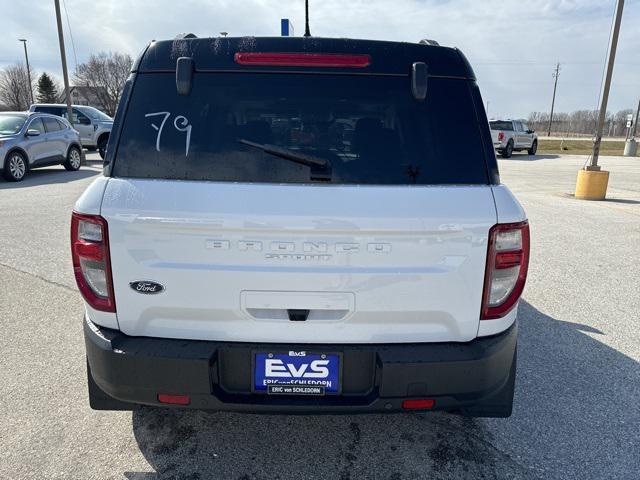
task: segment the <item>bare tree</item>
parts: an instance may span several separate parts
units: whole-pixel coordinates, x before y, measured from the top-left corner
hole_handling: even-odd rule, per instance
[[[580,136],[592,136],[595,131],[598,114],[598,110],[580,110],[569,113],[560,112],[554,115],[553,127],[552,132],[559,135]],[[609,136],[623,136],[626,132],[626,116],[634,111],[630,109],[625,109],[614,114],[611,112],[607,112],[605,122],[605,133]],[[528,125],[535,130],[543,131],[548,124],[549,116],[548,112],[530,112],[528,119]]]
[[[9,66],[0,71],[0,102],[4,104],[11,110],[28,110],[31,101],[29,81],[29,77],[26,66],[20,62]],[[31,70],[31,78],[35,78],[33,70]]]
[[[95,95],[101,103],[107,114],[114,116],[126,80],[130,72],[133,61],[129,55],[115,52],[101,52],[97,54],[92,54],[87,62],[78,65],[74,77],[74,83],[79,86],[85,86],[92,87]]]

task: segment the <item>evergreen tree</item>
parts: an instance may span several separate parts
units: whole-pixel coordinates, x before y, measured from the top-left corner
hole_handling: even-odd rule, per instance
[[[58,92],[55,84],[51,77],[45,73],[42,73],[37,83],[37,95],[36,95],[38,103],[56,103],[58,99]]]

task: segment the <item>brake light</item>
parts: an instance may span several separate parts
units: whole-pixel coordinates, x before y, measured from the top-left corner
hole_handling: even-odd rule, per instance
[[[71,239],[73,267],[77,285],[84,299],[96,310],[111,312],[116,312],[110,261],[108,237],[108,226],[106,220],[98,215],[89,215],[73,212],[71,223]]]
[[[187,395],[163,394],[158,394],[157,397],[159,402],[161,403],[177,405],[190,405],[190,397]]]
[[[406,410],[413,410],[430,409],[435,406],[435,400],[430,398],[425,398],[423,399],[411,399],[403,400],[402,404],[402,408]]]
[[[530,244],[529,226],[526,222],[493,225],[489,233],[488,248],[481,316],[481,320],[494,319],[503,317],[515,306],[523,291],[527,276]]]
[[[505,135],[504,132],[500,131],[498,134],[498,139],[499,141],[503,141],[505,139]]]
[[[365,54],[338,54],[316,53],[292,53],[236,52],[234,58],[235,62],[241,65],[274,66],[320,67],[324,67],[363,68],[369,66],[371,62],[370,56]]]

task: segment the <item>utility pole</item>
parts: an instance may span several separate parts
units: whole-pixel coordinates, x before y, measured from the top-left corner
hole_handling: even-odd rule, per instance
[[[69,123],[73,125],[73,121],[71,101],[68,76],[65,50],[63,33],[61,17],[59,0],[54,0],[55,4],[56,17],[60,50],[64,84],[67,109],[67,118]]]
[[[17,39],[21,42],[23,42],[25,57],[26,62],[27,74],[29,86],[29,90],[31,102],[32,104],[34,103],[34,99],[32,86],[32,82],[30,74],[30,69],[27,50],[27,44],[26,46],[27,39]]]
[[[640,102],[639,100],[635,118],[633,125],[631,134],[631,138],[634,138],[636,134],[637,126],[638,122],[640,118]]]
[[[635,117],[635,119],[632,114],[628,115],[627,120],[631,119],[631,128],[627,128],[627,137],[625,141],[625,147],[623,152],[623,156],[628,157],[635,157],[637,153],[637,147],[638,143],[635,138],[638,120],[639,120],[640,110],[640,102],[639,102]]]
[[[602,87],[601,100],[598,120],[593,149],[593,151],[590,162],[586,169],[590,171],[600,171],[600,166],[598,166],[598,161],[603,129],[608,101],[615,58],[622,16],[624,4],[624,0],[617,0],[614,23],[609,44],[609,49],[607,61],[607,66],[605,80]]]
[[[69,90],[69,75],[67,72],[67,56],[64,50],[64,36],[62,33],[62,18],[60,15],[60,0],[54,0],[56,7],[56,21],[58,24],[58,41],[60,44],[60,59],[62,62],[62,77],[64,81],[64,95],[67,101],[67,119],[72,126],[73,124],[73,112],[71,108],[71,93]]]
[[[558,62],[552,75],[554,79],[554,86],[552,100],[551,109],[548,127],[548,132],[547,136],[549,137],[551,132],[553,118],[555,101],[557,86],[558,79],[560,70],[560,63]]]

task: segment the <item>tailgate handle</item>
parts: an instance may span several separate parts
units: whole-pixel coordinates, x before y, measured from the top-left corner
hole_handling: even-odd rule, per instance
[[[325,321],[342,320],[355,311],[355,295],[351,292],[307,292],[285,291],[242,291],[240,300],[242,310],[252,318],[260,320],[279,320],[300,322],[321,320]]]
[[[306,321],[309,315],[310,311],[311,310],[295,309],[288,309],[287,311],[289,318],[290,321]]]

